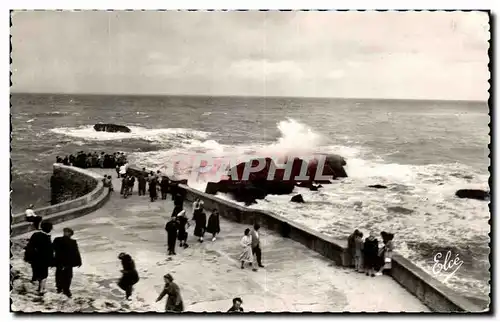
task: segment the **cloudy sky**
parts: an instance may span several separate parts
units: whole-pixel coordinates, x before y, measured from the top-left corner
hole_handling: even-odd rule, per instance
[[[181,94],[338,97],[481,100],[488,99],[488,45],[489,33],[488,16],[484,13],[408,12],[153,12],[87,12],[15,12],[12,19],[12,90],[16,92],[143,94]]]

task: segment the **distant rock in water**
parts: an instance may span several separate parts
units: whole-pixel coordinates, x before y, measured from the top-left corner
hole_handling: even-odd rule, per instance
[[[490,193],[487,191],[476,189],[459,189],[455,194],[456,196],[460,198],[464,198],[480,200],[489,200],[490,198]]]
[[[405,214],[406,215],[411,214],[415,211],[414,210],[405,208],[400,206],[395,206],[393,207],[387,207],[387,209],[389,212]]]
[[[292,202],[299,203],[305,203],[305,202],[302,195],[300,194],[293,196],[290,201]]]
[[[382,189],[387,189],[387,186],[378,184],[374,184],[376,185],[370,185],[367,187],[371,188]]]
[[[97,124],[93,126],[96,131],[105,132],[120,132],[129,133],[132,131],[128,127],[123,125],[109,124]]]

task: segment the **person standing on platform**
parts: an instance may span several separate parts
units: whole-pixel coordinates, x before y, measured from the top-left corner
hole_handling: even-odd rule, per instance
[[[139,196],[143,196],[145,195],[146,187],[146,179],[144,175],[144,173],[140,173],[139,177],[138,178],[138,190]]]
[[[368,276],[375,277],[375,268],[379,259],[378,256],[378,241],[372,231],[367,239],[365,239],[363,250],[363,258],[366,274]]]
[[[178,232],[178,228],[177,217],[171,217],[169,221],[166,224],[165,229],[167,233],[168,255],[176,255],[175,250],[175,246],[177,239]]]
[[[136,269],[135,263],[130,255],[125,253],[120,253],[118,257],[120,259],[122,266],[122,276],[119,281],[118,285],[121,289],[125,291],[126,295],[126,299],[129,300],[132,294],[133,290],[133,286],[139,281],[139,277],[138,273]]]
[[[355,271],[358,272],[363,273],[363,261],[362,263],[363,255],[363,233],[358,231],[359,232],[355,235],[354,242],[354,250],[355,248],[354,257]]]
[[[244,248],[239,258],[241,262],[241,269],[245,269],[244,268],[245,263],[250,263],[252,266],[253,271],[257,271],[254,260],[252,249],[252,238],[250,234],[250,229],[248,228],[244,230],[244,235],[240,241],[240,245]]]
[[[261,256],[260,239],[260,232],[259,234],[260,225],[258,224],[254,224],[254,228],[252,232],[252,252],[254,256],[255,256],[259,267],[264,267],[262,264],[261,260]]]
[[[31,204],[28,207],[25,212],[26,218],[27,221],[33,223],[34,226],[36,230],[38,230],[40,225],[41,220],[42,222],[42,217],[37,215],[36,214],[33,209],[35,205]]]
[[[180,293],[180,289],[178,285],[173,282],[173,278],[171,274],[165,274],[164,279],[165,284],[162,291],[156,300],[157,303],[162,300],[165,295],[168,295],[165,308],[165,312],[183,312],[184,308],[183,301]]]
[[[177,217],[178,225],[178,240],[180,241],[180,245],[179,246],[184,248],[188,248],[189,246],[187,243],[188,234],[187,232],[187,228],[189,228],[189,222],[187,216],[186,218],[185,210],[183,210],[178,213]]]
[[[73,276],[73,267],[80,267],[82,263],[81,257],[76,240],[72,239],[73,234],[73,230],[69,228],[63,228],[63,237],[58,237],[54,239],[53,245],[55,257],[56,277],[56,284],[57,292],[62,293],[69,297],[72,296],[70,289]]]
[[[359,231],[357,228],[348,238],[347,241],[347,248],[349,256],[349,267],[354,267],[355,265],[354,260],[355,262],[355,248],[354,241]]]
[[[150,182],[149,183],[149,190],[151,202],[154,202],[157,198],[157,183],[155,178],[153,177],[152,177]]]
[[[45,292],[45,286],[49,268],[53,266],[54,262],[53,252],[53,248],[50,233],[53,227],[52,223],[45,221],[41,223],[41,231],[34,232],[25,248],[25,253],[24,260],[31,264],[33,274],[32,277],[32,282],[38,282],[38,291],[39,295],[43,295]]]
[[[198,237],[198,241],[203,244],[203,240],[206,229],[206,215],[204,211],[202,206],[200,204],[199,208],[198,208],[194,210],[193,219],[195,222],[194,236]]]
[[[161,190],[161,194],[162,200],[166,200],[169,187],[169,181],[167,177],[162,177],[161,183],[160,184]]]
[[[220,232],[220,217],[218,211],[214,209],[208,220],[208,222],[206,230],[208,233],[212,234],[212,241],[216,241],[216,237]]]

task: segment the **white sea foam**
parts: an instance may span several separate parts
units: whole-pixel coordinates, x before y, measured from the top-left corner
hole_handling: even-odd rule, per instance
[[[179,128],[151,129],[135,126],[129,126],[132,132],[128,133],[116,132],[115,133],[95,131],[92,125],[87,126],[75,127],[64,127],[51,129],[51,132],[55,133],[92,141],[106,141],[132,139],[140,139],[152,142],[156,142],[163,143],[173,139],[174,138],[188,140],[197,138],[199,139],[206,138],[209,134],[208,132],[198,131],[189,129]]]

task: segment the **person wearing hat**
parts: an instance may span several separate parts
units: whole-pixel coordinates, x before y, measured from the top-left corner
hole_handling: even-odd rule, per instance
[[[178,285],[173,282],[173,278],[171,274],[165,274],[164,277],[164,284],[165,282],[164,288],[156,300],[158,302],[163,299],[164,295],[168,295],[165,308],[165,312],[183,312],[184,308],[183,301],[180,293],[180,289]]]
[[[244,312],[243,307],[242,309],[241,305],[243,302],[241,298],[237,297],[233,299],[233,304],[231,308],[227,311],[228,313],[231,312]]]
[[[27,221],[33,223],[34,227],[38,230],[40,225],[41,220],[42,222],[42,217],[37,215],[33,210],[34,206],[33,204],[30,204],[28,208],[27,208],[25,212]]]
[[[70,289],[73,275],[73,267],[80,267],[82,264],[81,256],[78,248],[77,241],[71,238],[75,232],[70,228],[63,228],[63,236],[55,238],[53,242],[53,246],[55,258],[55,263],[56,271],[55,275],[57,292],[62,293],[69,297],[72,296]]]

